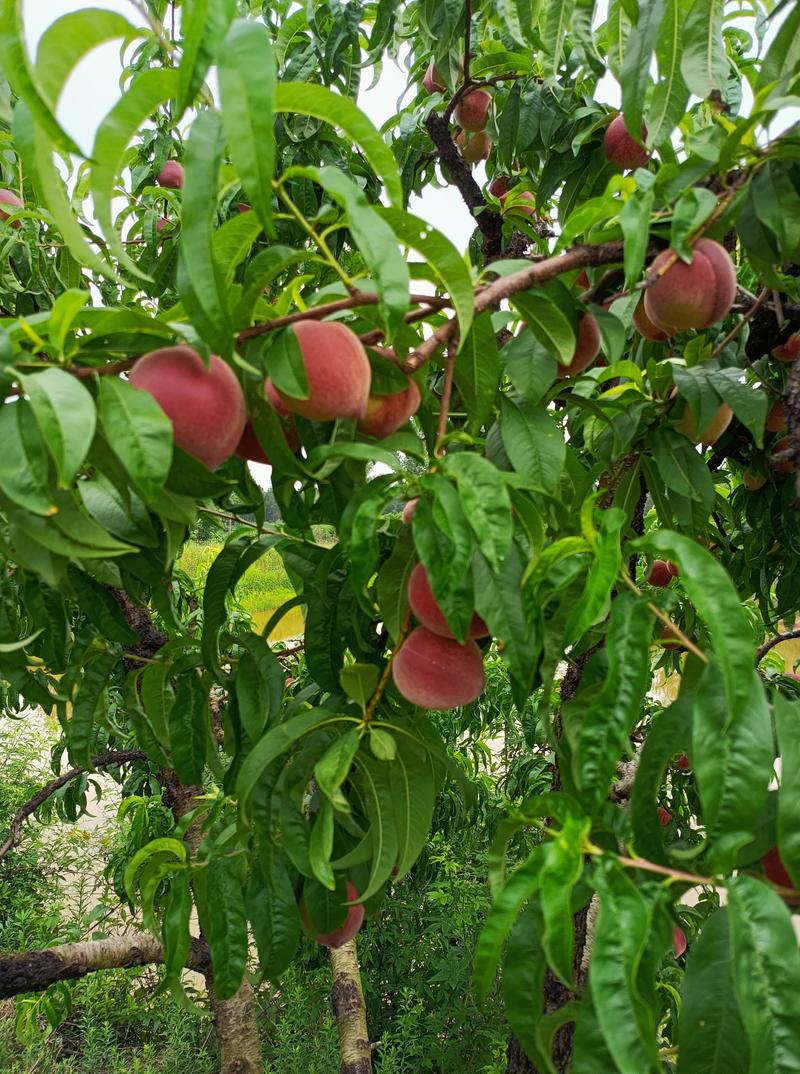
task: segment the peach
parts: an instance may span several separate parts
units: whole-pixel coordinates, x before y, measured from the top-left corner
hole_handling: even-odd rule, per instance
[[[338,948],[355,937],[363,924],[365,913],[363,904],[348,905],[347,914],[343,923],[338,929],[326,934],[316,933],[304,902],[301,898],[300,907],[300,915],[303,926],[307,933],[321,945],[330,948]],[[346,885],[347,900],[351,903],[358,898],[358,891],[349,880]]]
[[[383,438],[389,436],[403,426],[418,409],[421,401],[420,391],[415,381],[409,378],[408,386],[405,390],[386,396],[370,396],[367,405],[367,417],[358,423],[358,431],[376,438]]]
[[[265,383],[265,394],[269,402],[276,411],[282,418],[289,417],[291,412],[282,399],[270,378],[266,378]]]
[[[766,877],[773,883],[780,886],[794,889],[794,885],[786,869],[781,857],[777,845],[768,851],[760,860],[763,866]]]
[[[780,400],[772,406],[767,415],[765,426],[766,430],[772,432],[782,432],[787,428],[785,404]]]
[[[577,343],[572,362],[569,366],[559,365],[556,378],[561,379],[578,375],[592,364],[599,352],[601,343],[599,329],[595,318],[590,314],[585,314],[579,319]]]
[[[658,806],[657,812],[661,826],[666,827],[672,821],[672,814],[662,806]]]
[[[493,142],[485,131],[469,135],[463,130],[456,136],[456,143],[461,151],[464,161],[470,165],[489,158]]]
[[[427,630],[447,638],[453,638],[453,634],[441,609],[434,596],[426,569],[422,563],[418,563],[413,569],[409,578],[407,593],[409,605],[414,615]],[[470,625],[469,636],[473,639],[489,636],[490,632],[485,622],[474,612]]]
[[[783,343],[775,347],[771,352],[773,357],[780,362],[789,363],[793,362],[800,357],[800,333],[795,333],[787,338]]]
[[[629,133],[623,115],[617,115],[611,122],[607,128],[604,137],[604,150],[606,157],[616,168],[633,170],[638,167],[646,167],[650,159],[649,152]],[[645,142],[647,135],[646,127],[642,123],[641,134],[641,142]]]
[[[0,189],[0,206],[8,206],[11,212],[24,208],[24,201],[14,193],[7,189]],[[0,220],[6,221],[9,216],[9,211],[0,208]],[[14,220],[11,226],[16,227],[20,227],[21,220]]]
[[[348,327],[338,322],[305,320],[295,323],[289,330],[294,332],[300,348],[309,386],[309,396],[305,399],[294,399],[276,387],[277,394],[289,410],[311,420],[326,421],[341,419],[363,419],[367,417],[371,375],[371,369],[365,349],[358,338]]]
[[[679,636],[671,626],[665,626],[661,638],[662,647],[666,650],[681,650],[685,647]]]
[[[679,754],[677,758],[677,767],[682,771],[687,771],[691,768],[689,758],[684,754]]]
[[[656,587],[665,587],[673,578],[678,576],[680,572],[676,564],[669,561],[659,560],[655,560],[652,565],[648,578],[649,583]]]
[[[430,94],[437,92],[442,93],[445,91],[445,86],[441,75],[433,61],[431,61],[426,71],[423,81],[423,85],[426,91]]]
[[[474,641],[470,640],[463,645],[452,639],[443,637],[421,626],[414,629],[395,654],[392,663],[392,672],[395,685],[402,696],[421,708],[444,711],[471,703],[484,691],[486,684],[482,655]]]
[[[770,467],[777,473],[782,474],[790,474],[795,472],[796,468],[796,460],[792,458],[780,460],[776,459],[775,456],[789,450],[793,446],[790,437],[784,437],[776,442],[773,446],[773,453],[770,457],[769,462]]]
[[[646,289],[644,301],[646,313],[652,322],[666,331],[672,326],[676,330],[706,328],[720,321],[730,310],[735,296],[737,283],[735,266],[725,248],[713,240],[702,238],[695,245],[691,265],[676,259],[660,276],[658,272],[674,258],[672,249],[661,252],[654,260],[647,271],[654,282]]]
[[[168,161],[162,169],[157,178],[157,182],[161,187],[177,190],[182,189],[184,185],[185,175],[183,166],[178,161]]]
[[[266,454],[256,435],[250,420],[248,420],[235,453],[246,460],[264,464],[271,465],[271,460]],[[273,404],[272,405],[281,418],[285,419],[288,415],[288,420],[282,420],[284,434],[289,451],[296,453],[301,446],[299,436],[292,416],[288,412],[279,399],[280,409]],[[267,385],[272,383],[267,380],[265,384],[265,394],[269,396]]]
[[[676,958],[680,958],[687,950],[687,939],[685,933],[679,926],[675,925],[673,928],[673,950]]]
[[[481,132],[485,130],[492,98],[488,92],[479,89],[466,94],[459,102],[454,111],[454,119],[465,131],[476,132]]]
[[[245,427],[246,413],[244,394],[232,369],[219,357],[212,355],[208,369],[198,353],[185,344],[155,350],[138,359],[129,373],[129,381],[135,388],[146,391],[153,396],[172,423],[175,444],[198,459],[209,469],[215,469],[235,452]]]
[[[767,477],[763,474],[758,473],[750,470],[746,470],[743,475],[743,484],[746,489],[750,491],[756,491],[764,487],[767,481]]]
[[[637,306],[633,316],[633,324],[642,336],[650,341],[661,342],[667,339],[674,333],[674,329],[663,326],[658,326],[651,320],[646,311],[644,299],[642,299]]]
[[[418,503],[418,498],[413,498],[405,503],[402,513],[402,519],[405,524],[410,524]]]
[[[495,178],[489,183],[488,190],[490,194],[502,201],[509,190],[509,176],[502,175]]]
[[[505,207],[507,195],[503,195],[499,200],[504,208],[504,212],[508,214],[531,216],[535,215],[535,195],[529,191],[523,191],[517,195],[513,203]]]
[[[733,413],[730,407],[723,403],[699,435],[694,418],[688,405],[684,409],[683,416],[676,426],[676,430],[684,435],[696,444],[707,446],[713,445],[726,430],[732,421]]]
[[[581,290],[588,290],[591,285],[587,274],[585,270],[581,270],[575,281],[575,286],[581,288]]]

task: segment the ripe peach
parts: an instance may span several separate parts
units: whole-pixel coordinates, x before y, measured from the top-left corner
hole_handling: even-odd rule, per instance
[[[418,498],[413,498],[405,503],[402,513],[402,519],[405,524],[410,524],[418,503]]]
[[[670,626],[665,626],[661,638],[662,647],[666,650],[682,650],[684,646],[675,630]]]
[[[446,619],[433,593],[427,572],[423,564],[419,562],[413,569],[409,578],[407,593],[409,605],[413,613],[424,627],[436,634],[449,638],[454,637]],[[481,617],[474,613],[470,625],[469,636],[474,639],[490,636],[489,629]]]
[[[689,438],[692,442],[706,446],[713,445],[725,431],[728,427],[733,417],[733,413],[730,407],[723,403],[718,409],[705,428],[698,434],[694,418],[688,405],[684,409],[683,416],[676,426],[676,430]]]
[[[682,771],[688,771],[691,767],[689,759],[685,754],[679,754],[677,758],[677,767]]]
[[[281,418],[289,417],[292,413],[282,400],[270,377],[265,379],[265,394],[269,402]]]
[[[456,143],[461,151],[464,161],[470,165],[489,158],[493,142],[485,131],[474,134],[468,134],[463,130],[456,136]]]
[[[9,206],[11,212],[24,208],[24,201],[10,190],[6,189],[0,189],[0,206],[4,205]],[[0,207],[0,220],[7,220],[10,212]],[[14,220],[11,226],[15,227],[19,227],[22,221],[18,220]]]
[[[800,357],[800,332],[792,334],[781,344],[775,347],[772,351],[772,356],[780,362],[789,363],[793,362]]]
[[[309,396],[305,399],[295,399],[276,388],[278,395],[288,409],[311,420],[322,421],[352,418],[361,420],[366,419],[371,379],[371,369],[365,349],[356,335],[342,323],[304,320],[294,324],[290,330],[294,332],[301,351],[309,386]]]
[[[157,182],[161,187],[178,190],[183,188],[185,179],[184,167],[178,162],[171,160],[166,163],[157,177]]]
[[[513,203],[505,207],[507,195],[503,195],[499,200],[504,208],[504,212],[508,214],[531,216],[535,215],[535,195],[529,191],[522,191],[516,198]]]
[[[431,61],[423,79],[423,85],[426,91],[430,94],[437,92],[443,93],[446,89],[441,75],[433,61]]]
[[[708,327],[720,321],[732,307],[737,285],[735,266],[725,248],[713,240],[702,238],[695,245],[691,265],[677,259],[646,289],[644,302],[647,315],[654,324],[667,330],[671,325],[677,330]],[[675,256],[671,249],[659,254],[648,268],[652,278]]]
[[[767,415],[765,426],[766,430],[772,432],[782,432],[787,428],[785,404],[780,400],[772,405]]]
[[[669,584],[672,578],[679,576],[679,569],[677,565],[669,561],[661,560],[655,560],[652,565],[648,578],[649,583],[656,587],[664,587]]]
[[[750,470],[746,470],[743,475],[743,484],[746,489],[750,491],[756,491],[764,487],[767,481],[767,477],[763,474],[754,472]]]
[[[246,460],[264,464],[271,465],[271,460],[266,454],[257,437],[250,421],[248,419],[235,453]],[[287,445],[290,451],[296,453],[301,446],[299,436],[292,415],[288,412],[279,399],[280,408],[276,407],[269,396],[268,387],[271,383],[268,379],[265,383],[265,393],[273,407],[282,419],[282,425]]]
[[[580,288],[583,290],[588,290],[591,285],[587,274],[585,270],[581,270],[575,281],[575,286]]]
[[[454,117],[456,121],[465,131],[476,132],[483,132],[487,126],[488,113],[492,98],[490,94],[484,90],[479,89],[466,94],[459,102],[454,111]]]
[[[763,866],[766,877],[773,883],[777,885],[794,889],[794,885],[786,869],[781,857],[777,845],[768,851],[760,860]]]
[[[595,318],[590,314],[584,314],[579,321],[577,343],[572,362],[569,366],[559,365],[556,378],[561,379],[578,375],[592,364],[599,352],[601,343],[599,329]]]
[[[463,645],[454,640],[434,633],[423,627],[416,627],[396,653],[392,663],[393,680],[401,695],[418,707],[442,711],[469,704],[484,691],[486,683],[481,652],[472,639]]]
[[[615,167],[631,170],[638,167],[645,167],[649,161],[649,152],[628,132],[623,115],[617,115],[607,127],[604,138],[604,150],[606,157]],[[641,141],[645,142],[647,135],[646,127],[642,123],[641,134]]]
[[[687,950],[687,941],[685,933],[679,926],[675,925],[673,928],[673,950],[676,958],[680,958]]]
[[[776,459],[775,456],[789,450],[792,446],[792,440],[788,437],[784,437],[776,442],[773,446],[773,453],[770,457],[769,462],[770,467],[777,473],[782,474],[790,474],[795,472],[796,468],[796,460],[792,458],[781,460]]]
[[[667,339],[674,333],[674,329],[656,325],[650,318],[647,313],[644,299],[642,299],[637,306],[633,316],[633,323],[641,335],[646,339],[657,342],[661,342]]]
[[[367,405],[367,417],[358,423],[358,431],[376,438],[383,438],[389,436],[403,426],[418,409],[421,401],[420,391],[415,381],[409,378],[408,387],[403,391],[386,396],[370,396]]]
[[[665,827],[672,821],[672,814],[662,806],[658,806],[657,812],[661,826]]]
[[[153,396],[172,423],[175,444],[198,459],[210,469],[215,469],[234,453],[244,430],[246,419],[245,399],[237,378],[229,366],[217,356],[212,356],[207,369],[198,353],[186,345],[157,349],[138,359],[129,374],[129,381],[136,388],[146,391]]]
[[[365,913],[363,904],[348,905],[347,914],[343,923],[338,929],[326,934],[316,934],[304,901],[300,900],[300,915],[303,926],[307,933],[321,945],[330,948],[338,948],[355,937],[363,924]],[[348,903],[358,898],[358,891],[349,880],[346,885],[346,892]]]
[[[488,190],[490,194],[502,201],[509,190],[509,176],[502,175],[495,178],[489,183]]]

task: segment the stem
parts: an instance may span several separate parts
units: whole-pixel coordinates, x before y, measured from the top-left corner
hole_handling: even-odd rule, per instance
[[[284,539],[289,540],[308,545],[312,547],[325,547],[305,538],[294,535],[284,531],[268,527],[263,527],[259,528],[256,524],[239,516],[214,509],[201,506],[198,506],[198,510],[204,513],[230,521],[235,522],[243,526],[255,529],[264,534],[278,536]]]
[[[389,681],[393,661],[403,642],[408,631],[410,623],[410,610],[407,610],[396,644],[391,656],[387,662],[377,686],[366,708],[362,722],[365,727],[371,722]]]
[[[716,358],[725,348],[739,333],[748,322],[766,302],[770,295],[770,288],[764,288],[754,303],[747,311],[740,320],[729,332],[715,349],[711,352],[710,359]]]
[[[280,182],[273,182],[273,185],[281,199],[287,207],[294,218],[317,246],[322,254],[324,259],[344,283],[351,296],[356,290],[352,280],[340,265],[325,241],[308,222],[289,196]]]
[[[756,652],[756,663],[759,663],[770,650],[782,642],[800,638],[800,627],[787,632],[774,635],[760,646]]]
[[[709,663],[707,655],[671,620],[669,616],[654,604],[648,601],[647,606],[650,611],[673,632],[676,637],[686,649],[690,651],[704,663]],[[626,573],[620,573],[619,577],[637,596],[642,597],[643,593],[629,577]]]
[[[443,390],[441,398],[437,428],[437,437],[434,455],[438,458],[442,458],[445,452],[443,444],[446,433],[453,385],[456,348],[451,345],[445,360],[445,376]]]

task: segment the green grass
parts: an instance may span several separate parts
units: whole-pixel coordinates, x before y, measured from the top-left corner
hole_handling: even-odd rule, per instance
[[[236,597],[246,611],[251,614],[276,607],[296,595],[277,551],[270,550],[246,571],[236,588]],[[203,585],[209,569],[223,546],[219,543],[198,543],[191,541],[185,545],[176,565],[186,572],[198,586]]]

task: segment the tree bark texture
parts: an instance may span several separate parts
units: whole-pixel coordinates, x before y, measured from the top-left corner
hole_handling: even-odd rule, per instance
[[[341,1058],[340,1074],[372,1074],[371,1052],[356,944],[356,940],[352,939],[338,948],[331,949],[331,962],[333,974],[332,1005],[339,1035]]]
[[[253,991],[249,981],[244,980],[236,994],[230,999],[222,1001],[217,998],[213,988],[213,975],[209,965],[206,975],[206,979],[219,1049],[219,1074],[263,1074],[264,1066],[260,1036],[256,1019],[256,1008]]]
[[[6,999],[19,994],[44,991],[58,981],[79,979],[97,970],[141,966],[162,962],[164,955],[162,945],[149,934],[139,933],[64,945],[17,954],[0,956],[0,999]],[[186,967],[202,973],[207,972],[209,966],[207,945],[201,939],[193,939]]]

